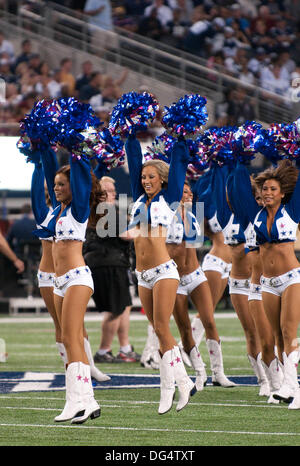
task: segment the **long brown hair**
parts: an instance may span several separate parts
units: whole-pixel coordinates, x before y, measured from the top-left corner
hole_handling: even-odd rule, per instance
[[[261,173],[257,175],[255,179],[255,183],[261,192],[265,181],[273,179],[279,183],[281,191],[284,196],[282,202],[284,204],[289,201],[293,193],[298,177],[298,170],[292,163],[292,162],[286,159],[279,162],[277,167],[270,167],[265,170]]]
[[[97,214],[96,211],[98,204],[105,201],[107,196],[105,191],[102,190],[99,181],[91,169],[91,179],[92,183],[89,201],[90,213],[88,221],[88,227],[95,228],[98,220],[105,214]],[[64,174],[67,178],[70,183],[70,165],[65,165],[60,167],[56,173],[57,174]]]

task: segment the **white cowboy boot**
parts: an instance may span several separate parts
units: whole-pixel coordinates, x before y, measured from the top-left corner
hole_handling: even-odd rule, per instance
[[[297,372],[297,368],[299,357],[299,350],[294,350],[288,355],[284,352],[282,353],[283,357],[283,373],[284,377],[283,382],[279,390],[276,390],[273,395],[275,399],[282,400],[287,403],[291,403],[293,400],[296,391],[299,387],[298,382]]]
[[[206,342],[209,354],[212,374],[212,381],[213,385],[217,386],[221,386],[225,388],[230,388],[236,386],[236,384],[228,379],[224,374],[223,361],[221,346],[216,340],[207,339]]]
[[[295,389],[294,396],[293,401],[289,404],[288,409],[294,409],[292,410],[300,409],[300,389],[299,387]]]
[[[172,407],[174,397],[175,393],[175,387],[174,364],[174,350],[172,349],[164,353],[160,361],[160,402],[158,410],[158,414],[164,414],[168,412]]]
[[[107,381],[112,379],[110,377],[99,370],[95,365],[90,344],[88,339],[84,337],[84,348],[87,358],[89,362],[91,375],[96,381],[101,382]]]
[[[192,335],[196,345],[198,348],[200,344],[204,335],[205,331],[204,327],[200,318],[195,316],[192,320],[191,323],[192,331]]]
[[[82,384],[83,373],[82,362],[74,362],[69,364],[65,374],[66,396],[66,402],[63,410],[61,414],[55,417],[55,422],[62,422],[67,421],[75,417],[76,414],[84,412],[85,408],[83,401]]]
[[[279,400],[277,400],[273,397],[273,393],[277,390],[279,390],[282,383],[283,378],[283,374],[277,358],[276,356],[271,362],[269,366],[266,365],[262,359],[261,361],[262,365],[265,371],[269,384],[270,391],[270,395],[268,400],[267,403],[270,404],[279,404]]]
[[[184,364],[189,367],[192,367],[192,364],[189,356],[185,351],[183,347],[182,341],[179,341],[178,346],[180,350],[181,356]]]
[[[94,397],[94,393],[91,380],[91,373],[90,366],[83,363],[79,363],[82,365],[83,376],[82,381],[82,398],[84,406],[84,410],[76,414],[72,419],[71,424],[81,424],[89,418],[94,419],[100,416],[101,412],[100,406],[97,402]]]
[[[190,352],[189,357],[190,360],[192,364],[192,366],[196,372],[196,379],[195,384],[197,391],[202,391],[207,381],[207,376],[204,363],[201,356],[199,351],[195,345]]]
[[[142,367],[155,369],[159,369],[160,360],[159,353],[159,342],[156,334],[151,324],[148,324],[147,333],[147,338],[145,346],[141,356],[140,363]]]
[[[178,387],[179,395],[179,399],[176,408],[177,411],[179,411],[185,407],[189,401],[190,397],[196,393],[196,388],[193,382],[188,375],[182,360],[180,350],[178,346],[174,346],[174,354],[175,358],[174,363],[174,371],[175,381]]]
[[[252,356],[248,354],[248,359],[250,363],[257,378],[258,385],[260,386],[259,395],[260,396],[270,396],[270,388],[268,378],[265,372],[264,366],[262,365],[261,354],[262,353],[259,353],[256,359]]]

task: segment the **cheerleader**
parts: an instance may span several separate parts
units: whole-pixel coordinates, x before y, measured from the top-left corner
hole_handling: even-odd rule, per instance
[[[259,174],[254,181],[260,190],[264,207],[262,208],[249,201],[249,214],[252,218],[257,241],[259,245],[262,264],[262,275],[261,280],[263,305],[273,331],[276,340],[279,360],[282,365],[284,378],[281,386],[273,395],[275,399],[282,400],[289,404],[289,409],[300,409],[300,400],[297,373],[297,368],[299,357],[299,349],[297,334],[300,318],[299,302],[300,294],[300,270],[299,263],[295,254],[294,245],[298,225],[300,218],[299,196],[300,190],[300,177],[297,169],[289,161],[285,160]],[[253,196],[248,183],[246,186],[235,177],[241,200]],[[271,372],[271,363],[268,368]]]
[[[90,195],[94,195],[97,184],[96,177],[92,185],[91,169],[90,164],[84,158],[74,161],[70,157],[70,165],[62,167],[56,172],[53,185],[53,164],[49,155],[43,152],[42,157],[43,165],[49,192],[53,190],[58,204],[39,224],[39,237],[44,238],[53,237],[52,252],[55,273],[54,282],[54,303],[61,330],[61,336],[67,355],[66,380],[66,403],[62,413],[55,418],[56,422],[71,420],[72,423],[83,423],[89,418],[93,419],[100,416],[100,407],[94,397],[93,389],[91,381],[91,371],[88,358],[85,351],[83,326],[84,322],[84,317],[89,300],[93,292],[93,282],[90,270],[84,262],[82,254],[82,244],[85,239],[85,233],[90,213]]]
[[[260,386],[260,395],[265,396],[269,394],[269,388],[267,379],[261,361],[261,348],[259,339],[253,318],[249,311],[248,299],[250,287],[251,275],[252,271],[250,258],[247,252],[245,234],[238,220],[230,209],[226,199],[226,183],[229,173],[229,169],[227,166],[219,167],[215,166],[213,169],[212,184],[212,190],[214,197],[214,201],[217,208],[217,219],[222,228],[224,237],[224,242],[230,246],[232,257],[232,267],[229,279],[229,292],[233,306],[242,325],[246,339],[248,359],[254,371]]]
[[[262,295],[260,281],[262,273],[262,265],[258,247],[256,243],[256,237],[253,225],[248,215],[249,210],[244,208],[244,204],[240,202],[239,191],[237,184],[237,179],[239,179],[238,183],[242,182],[248,185],[248,189],[253,192],[253,197],[249,199],[247,205],[252,201],[255,209],[263,205],[260,192],[257,188],[254,179],[250,180],[247,167],[243,164],[237,163],[236,167],[233,171],[233,176],[228,178],[227,187],[227,192],[230,204],[240,223],[245,233],[246,241],[246,245],[249,250],[248,255],[251,265],[252,272],[248,298],[249,306],[249,310],[253,318],[261,346],[261,355],[259,355],[263,367],[269,384],[269,391],[265,384],[265,394],[270,396],[267,403],[278,404],[278,400],[274,399],[273,394],[280,387],[282,380],[282,372],[278,365],[278,361],[275,352],[275,340],[271,326],[264,309],[262,301]]]
[[[202,269],[207,279],[211,292],[214,310],[221,299],[228,283],[229,274],[231,269],[231,254],[230,247],[224,243],[224,238],[221,227],[216,216],[216,207],[212,199],[211,186],[210,182],[211,180],[212,170],[208,170],[198,180],[193,190],[193,196],[195,201],[204,203],[204,234],[211,240],[212,246],[210,250],[204,257],[202,264]],[[195,316],[192,322],[193,334],[196,344],[199,346],[205,331],[199,316]]]
[[[233,387],[235,384],[229,381],[224,374],[222,353],[221,348],[220,341],[213,314],[213,304],[210,289],[205,275],[199,265],[196,251],[196,247],[201,245],[200,228],[197,219],[190,211],[186,210],[186,205],[192,201],[192,192],[186,181],[184,186],[183,195],[180,206],[168,231],[167,242],[169,254],[174,259],[177,264],[180,277],[180,282],[177,292],[176,300],[173,314],[178,326],[181,335],[184,352],[188,354],[191,363],[196,372],[196,387],[198,391],[202,390],[207,380],[205,367],[197,346],[193,337],[192,327],[188,315],[188,296],[190,296],[198,312],[198,318],[203,323],[207,338],[206,342],[209,354],[212,373],[212,379],[213,385],[220,385],[224,387]]]
[[[36,235],[38,236],[43,227],[40,226],[51,213],[58,204],[53,189],[53,180],[58,167],[55,155],[52,151],[48,151],[47,158],[43,156],[44,162],[48,167],[48,183],[50,187],[50,193],[44,183],[44,170],[39,156],[33,161],[35,166],[32,177],[31,190],[31,199],[33,211],[37,225]],[[57,349],[65,366],[68,363],[66,350],[62,341],[61,328],[57,315],[54,303],[54,279],[55,273],[52,252],[53,237],[41,239],[42,254],[37,275],[38,285],[41,295],[45,303],[47,309],[53,320],[55,328],[55,337]],[[91,374],[94,379],[100,382],[110,380],[110,377],[98,370],[95,366],[90,345],[85,327],[83,327],[84,337],[84,345],[91,369]]]
[[[192,381],[188,376],[181,358],[179,347],[169,328],[170,320],[174,307],[179,280],[179,276],[176,264],[170,257],[166,244],[167,229],[172,221],[175,212],[182,197],[183,188],[189,157],[187,146],[183,139],[176,142],[172,151],[170,167],[165,163],[159,160],[152,160],[142,164],[142,154],[140,145],[134,135],[130,135],[126,143],[126,150],[134,205],[131,215],[130,228],[135,228],[136,273],[138,281],[139,296],[147,317],[158,338],[160,347],[160,376],[161,382],[160,401],[158,413],[162,415],[171,409],[175,392],[175,381],[179,391],[179,400],[175,409],[179,411],[187,405],[190,397],[196,390]]]

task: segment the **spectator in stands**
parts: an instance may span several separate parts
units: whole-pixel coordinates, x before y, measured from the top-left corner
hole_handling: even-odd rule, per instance
[[[15,253],[10,247],[7,241],[0,231],[0,253],[6,256],[13,264],[17,270],[17,273],[21,273],[25,270],[25,266],[23,261],[19,259]]]
[[[269,33],[275,40],[275,44],[274,48],[276,52],[287,51],[291,50],[291,48],[296,38],[295,32],[294,32],[292,27],[287,24],[286,20],[281,19],[276,22],[275,27],[272,27]]]
[[[22,99],[22,95],[19,93],[18,86],[14,83],[8,83],[10,84],[6,84],[6,100],[5,105],[9,105],[16,106],[20,103]]]
[[[127,14],[126,9],[125,7],[120,5],[120,6],[115,7],[113,11],[113,22],[114,26],[127,30],[127,31],[135,33],[138,29],[138,24],[136,20],[131,16]]]
[[[192,18],[191,17],[192,24],[190,27],[184,40],[184,49],[188,52],[199,56],[203,58],[207,56],[207,48],[206,39],[213,36],[213,29],[210,22],[208,21],[207,16],[202,7],[194,7]]]
[[[113,25],[111,4],[110,0],[86,0],[86,3],[84,7],[84,13],[88,16],[88,20],[90,25],[99,28],[107,30],[113,30]]]
[[[72,61],[71,59],[66,57],[61,60],[60,65],[59,80],[60,84],[64,87],[66,87],[66,91],[68,96],[74,96],[75,90],[75,86],[76,82],[74,77],[72,73]]]
[[[240,30],[248,35],[250,34],[250,22],[249,20],[242,10],[241,5],[238,4],[240,3],[234,3],[230,8],[230,16],[226,21],[226,25],[233,27],[233,23],[237,23]]]
[[[222,17],[217,17],[212,20],[212,37],[207,40],[209,44],[209,53],[213,56],[214,56],[223,50],[224,43],[225,37],[224,35],[225,21]]]
[[[239,87],[233,91],[230,95],[230,100],[228,106],[228,124],[232,126],[236,125],[238,126],[243,125],[247,121],[253,121],[256,117],[254,103],[252,99],[247,96],[246,91],[244,87]]]
[[[265,52],[270,53],[274,50],[275,42],[274,38],[268,34],[268,29],[266,23],[266,22],[261,19],[255,23],[255,27],[251,35],[251,44],[254,49],[259,49],[257,48],[262,47],[267,51]]]
[[[270,59],[266,52],[264,48],[260,47],[256,50],[256,54],[253,57],[249,59],[248,67],[250,71],[254,74],[256,78],[259,78],[267,67],[269,65]]]
[[[31,55],[28,62],[29,68],[33,71],[38,74],[39,72],[40,67],[42,62],[40,54],[36,53],[35,53]]]
[[[0,77],[7,83],[12,83],[16,81],[16,77],[14,73],[12,71],[11,66],[8,55],[7,53],[3,52],[0,56]]]
[[[165,31],[161,23],[157,17],[156,9],[152,9],[152,10],[149,16],[143,16],[140,21],[138,25],[138,31],[137,29],[138,34],[142,35],[151,39],[154,40],[160,41],[163,37],[165,33]]]
[[[86,85],[89,84],[91,77],[93,73],[93,63],[89,60],[87,60],[83,62],[81,66],[82,72],[77,78],[76,81],[75,88],[77,92],[80,92],[81,88]]]
[[[267,69],[262,76],[260,81],[261,87],[270,92],[283,96],[287,94],[289,88],[290,76],[286,68],[282,66],[276,57],[272,62],[272,66]]]
[[[190,25],[190,22],[181,19],[181,10],[178,8],[173,10],[173,20],[167,23],[167,33],[163,37],[163,42],[172,47],[179,48],[183,48],[183,41]]]
[[[21,44],[21,53],[17,56],[14,64],[15,68],[16,69],[20,63],[25,62],[27,62],[28,63],[32,56],[32,42],[28,39],[24,39]]]
[[[13,64],[15,60],[15,52],[14,47],[11,41],[5,39],[4,33],[1,31],[0,32],[0,55],[3,53],[9,54],[8,55],[10,63],[11,64]]]
[[[241,82],[241,83],[246,84],[255,85],[255,78],[253,73],[249,70],[248,63],[248,59],[245,57],[241,57],[240,64],[240,68],[241,68],[238,74],[238,77]]]
[[[98,71],[94,71],[91,76],[89,83],[81,87],[80,91],[79,92],[79,100],[83,101],[84,102],[89,102],[89,101],[92,97],[96,95],[101,94],[102,74]]]
[[[172,9],[168,6],[164,4],[164,0],[153,0],[151,5],[150,5],[145,8],[144,15],[145,17],[149,17],[154,9],[156,13],[156,17],[159,21],[163,28],[165,28],[169,22],[173,21],[173,13]]]
[[[62,86],[59,82],[59,77],[60,71],[58,70],[51,71],[48,64],[45,62],[43,62],[40,67],[39,84],[39,90],[42,95],[46,98],[59,98],[61,95],[61,90]]]
[[[246,59],[247,53],[245,49],[243,48],[237,48],[234,56],[230,56],[224,59],[224,65],[227,71],[234,76],[237,77],[239,73],[241,70],[241,60]]]

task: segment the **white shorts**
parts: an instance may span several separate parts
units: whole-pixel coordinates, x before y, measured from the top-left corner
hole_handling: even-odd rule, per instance
[[[177,294],[181,294],[189,296],[193,291],[196,288],[201,284],[206,281],[207,281],[207,279],[205,275],[200,266],[196,269],[196,270],[189,274],[181,276],[180,278],[180,282],[177,290]]]
[[[37,276],[38,282],[38,286],[39,288],[46,287],[54,287],[54,280],[55,274],[50,272],[44,272],[40,270],[38,270]]]
[[[234,294],[249,295],[250,287],[250,278],[248,279],[238,279],[230,277],[229,278],[229,294]]]
[[[227,263],[218,257],[211,254],[206,254],[203,260],[202,265],[202,269],[204,272],[207,271],[215,271],[220,273],[221,274],[221,278],[224,279],[228,278],[233,264]]]
[[[88,266],[81,266],[74,269],[69,270],[66,274],[58,277],[54,276],[54,294],[59,296],[64,297],[66,292],[69,287],[77,285],[82,285],[86,286],[90,288],[94,291],[94,285],[92,276],[91,271]]]
[[[267,292],[273,294],[277,296],[282,296],[282,294],[286,289],[288,287],[293,284],[300,284],[300,267],[291,270],[288,272],[279,276],[269,278],[262,276],[260,281],[262,286],[262,292]]]
[[[138,282],[138,285],[149,289],[153,289],[154,285],[160,280],[165,279],[175,279],[179,281],[180,279],[177,269],[177,265],[173,260],[169,260],[168,262],[161,264],[156,267],[146,270],[142,271],[142,272],[135,270]]]
[[[253,300],[257,300],[261,301],[262,299],[262,288],[260,284],[250,283],[250,288],[248,296],[248,301]]]

